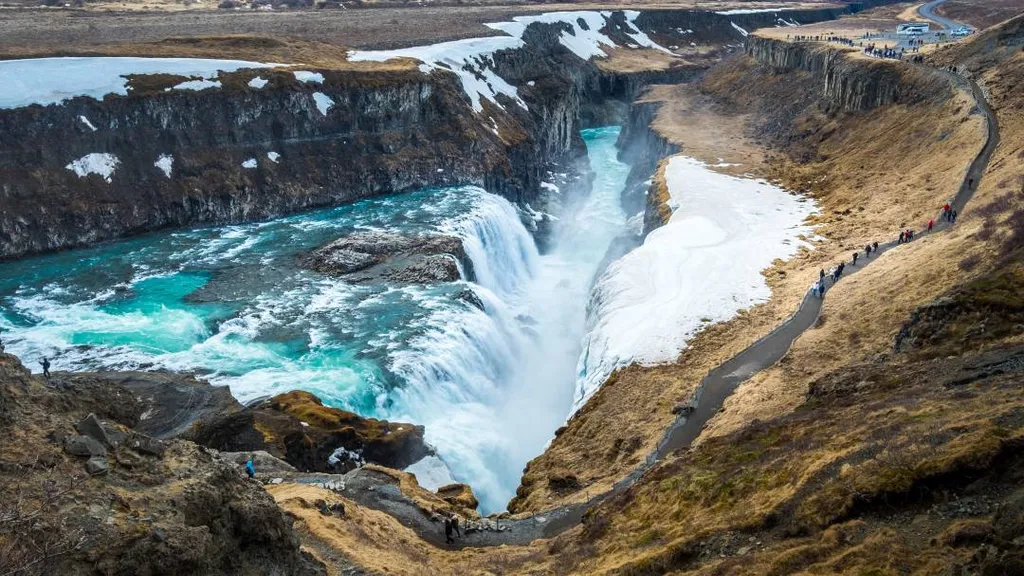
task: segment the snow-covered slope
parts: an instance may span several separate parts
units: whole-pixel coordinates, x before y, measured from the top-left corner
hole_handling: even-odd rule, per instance
[[[815,211],[814,203],[763,181],[719,174],[693,158],[678,155],[669,160],[666,175],[673,213],[668,223],[648,234],[644,244],[612,264],[596,284],[588,312],[590,326],[578,367],[578,377],[573,412],[582,406],[615,369],[632,363],[654,364],[674,361],[694,333],[709,323],[728,320],[740,310],[769,299],[771,292],[760,272],[775,259],[793,256],[802,243],[798,236],[811,234],[811,228],[802,222]]]
[[[474,111],[479,112],[483,110],[481,99],[486,99],[501,107],[496,95],[503,94],[525,109],[526,105],[519,96],[516,88],[497,75],[494,70],[493,55],[499,51],[524,47],[523,35],[528,26],[534,23],[561,24],[567,27],[560,33],[559,42],[574,54],[585,60],[608,55],[606,50],[616,46],[615,42],[603,32],[613,13],[609,11],[575,11],[571,12],[554,12],[538,15],[517,17],[508,22],[488,23],[487,27],[504,32],[509,36],[473,38],[423,46],[383,51],[353,51],[349,53],[349,61],[384,61],[400,58],[411,58],[423,62],[419,69],[426,74],[441,68],[457,74],[465,91],[471,99]],[[631,46],[666,50],[655,43],[635,25],[638,11],[624,11],[628,29],[624,32],[633,42]]]
[[[212,82],[220,71],[230,72],[244,68],[260,68],[278,66],[273,64],[236,60],[196,59],[188,58],[87,57],[46,58],[0,61],[0,78],[5,79],[0,85],[0,108],[14,108],[36,104],[44,105],[57,104],[74,97],[83,96],[101,99],[108,94],[127,95],[127,75],[164,73],[203,79],[192,83],[187,82],[177,87],[194,89],[214,87]]]

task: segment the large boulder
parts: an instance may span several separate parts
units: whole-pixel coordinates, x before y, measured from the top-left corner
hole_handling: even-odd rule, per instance
[[[198,425],[185,436],[205,446],[228,452],[265,451],[300,470],[326,472],[346,472],[356,466],[358,459],[333,457],[336,453],[345,455],[356,454],[363,461],[394,468],[405,468],[431,452],[423,440],[424,427],[405,423],[394,423],[360,416],[350,412],[326,406],[313,394],[302,391],[293,391],[260,402],[243,410]]]
[[[135,399],[119,399],[119,405],[132,407],[131,419],[103,414],[99,410],[110,411],[104,407],[95,407],[98,417],[117,421],[149,436],[166,439],[176,437],[192,427],[199,421],[242,410],[242,406],[231,394],[227,387],[215,386],[189,375],[166,372],[97,372],[93,373],[77,373],[64,375],[65,380],[77,388],[96,389],[103,386],[128,391]]]
[[[405,235],[380,231],[358,231],[298,257],[300,265],[321,273],[344,277],[351,282],[369,282],[383,279],[401,283],[429,283],[454,281],[460,279],[460,265],[468,276],[472,276],[472,265],[464,250],[461,239],[444,235]]]

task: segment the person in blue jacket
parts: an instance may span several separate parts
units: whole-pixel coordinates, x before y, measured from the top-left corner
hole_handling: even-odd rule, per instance
[[[252,456],[248,460],[245,465],[246,472],[249,478],[255,478],[255,468]]]

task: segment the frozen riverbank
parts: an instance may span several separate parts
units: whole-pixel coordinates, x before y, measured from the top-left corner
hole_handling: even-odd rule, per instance
[[[612,264],[597,283],[588,310],[589,327],[579,365],[574,410],[579,409],[615,369],[635,362],[647,365],[674,361],[692,335],[706,325],[727,320],[741,310],[767,300],[772,293],[760,272],[776,259],[792,257],[802,244],[800,237],[812,234],[804,220],[816,210],[813,202],[760,180],[723,175],[691,157],[671,157],[665,174],[673,213],[668,223],[650,233],[641,246]]]

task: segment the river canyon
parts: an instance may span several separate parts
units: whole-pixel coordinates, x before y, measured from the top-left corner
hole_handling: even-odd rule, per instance
[[[949,558],[976,529],[948,525],[945,503],[903,497],[983,477],[983,497],[1009,502],[1020,425],[1013,336],[1019,313],[1008,278],[1018,273],[1015,199],[994,192],[1013,184],[1013,153],[1000,155],[998,114],[1011,109],[1020,21],[959,45],[938,31],[926,55],[884,58],[858,46],[876,30],[915,18],[915,7],[897,2],[645,5],[578,10],[575,6],[368,6],[326,2],[311,9],[260,0],[261,6],[144,13],[46,10],[38,20],[60,22],[51,40],[28,44],[0,17],[0,139],[0,478],[0,518],[21,518],[7,503],[39,502],[48,524],[30,534],[74,543],[40,565],[143,572],[160,561],[183,573],[406,574],[661,574],[713,567],[740,573],[791,573],[909,523],[927,524],[931,552]],[[967,215],[961,228],[947,212],[913,243],[891,239],[893,229],[919,229],[944,202]],[[983,540],[1010,551],[997,512]],[[863,524],[881,502],[893,503],[875,534]],[[0,549],[21,537],[18,521],[0,528]],[[1004,115],[1003,133],[1013,145],[1017,119]],[[463,522],[454,542],[444,529],[452,514]],[[803,545],[817,546],[813,560],[790,553]]]

